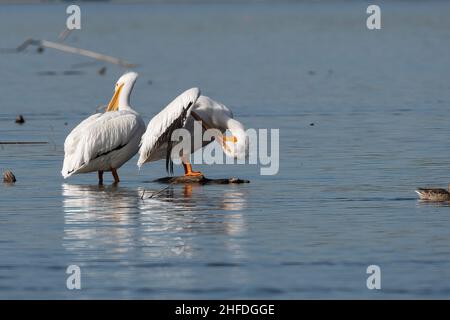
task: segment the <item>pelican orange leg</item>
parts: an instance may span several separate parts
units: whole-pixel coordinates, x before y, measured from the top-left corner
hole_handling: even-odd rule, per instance
[[[192,167],[190,163],[188,162],[183,162],[184,172],[185,170],[185,176],[190,176],[194,177],[195,176],[199,176],[204,175],[199,171],[192,171]]]
[[[112,174],[114,178],[114,183],[119,183],[120,181],[118,174],[116,169],[111,169]]]

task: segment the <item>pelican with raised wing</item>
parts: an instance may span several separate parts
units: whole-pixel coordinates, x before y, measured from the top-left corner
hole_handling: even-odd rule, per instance
[[[103,184],[103,174],[106,170],[112,172],[115,184],[119,182],[118,169],[138,152],[140,140],[142,135],[145,131],[145,123],[139,114],[130,107],[130,96],[137,78],[138,74],[134,72],[129,72],[120,77],[115,86],[115,92],[105,112],[92,115],[75,127],[65,140],[64,148],[65,154],[62,172],[64,179],[76,174],[98,171],[99,184]]]
[[[234,119],[231,110],[222,104],[215,101],[208,97],[201,95],[199,88],[191,88],[180,95],[150,121],[148,125],[145,133],[142,137],[139,152],[140,156],[138,162],[139,168],[145,163],[166,158],[166,170],[173,173],[173,165],[171,157],[171,151],[173,147],[172,138],[172,134],[176,129],[185,128],[190,132],[192,140],[195,139],[194,121],[199,121],[202,125],[202,135],[205,130],[212,129],[217,129],[222,134],[216,137],[226,155],[230,157],[242,159],[248,157],[249,142],[244,126],[238,121]],[[181,155],[185,176],[199,176],[203,173],[193,171],[189,159],[189,153]],[[213,141],[204,141],[200,144],[192,143],[190,153],[192,153]],[[226,131],[231,132],[231,136],[225,136]]]

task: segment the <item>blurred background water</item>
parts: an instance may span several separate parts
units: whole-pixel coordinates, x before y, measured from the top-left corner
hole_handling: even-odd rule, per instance
[[[154,199],[140,200],[143,189],[157,191],[164,186],[149,181],[165,175],[163,162],[148,164],[138,171],[135,157],[119,170],[122,180],[119,186],[96,187],[96,174],[80,175],[64,181],[60,175],[64,139],[73,127],[110,99],[115,81],[125,70],[108,64],[105,76],[97,73],[104,63],[91,64],[89,59],[45,49],[41,55],[31,48],[25,53],[0,55],[0,141],[49,141],[49,145],[0,145],[0,170],[13,169],[19,182],[12,186],[0,184],[0,298],[341,298],[450,298],[450,209],[447,204],[425,204],[418,202],[414,193],[415,186],[446,186],[450,180],[450,129],[448,112],[450,99],[450,3],[443,1],[400,1],[378,2],[382,10],[382,30],[370,32],[366,27],[368,1],[307,1],[296,3],[228,4],[82,4],[82,30],[72,33],[65,43],[124,58],[140,64],[135,70],[140,73],[131,103],[147,122],[182,90],[199,85],[203,93],[229,106],[247,128],[280,128],[280,172],[274,176],[259,176],[259,165],[196,166],[210,177],[238,176],[252,181],[247,185],[195,186],[173,186]],[[66,21],[65,5],[0,5],[0,48],[11,48],[28,38],[56,40]],[[65,270],[72,263],[82,267],[82,291],[67,291]],[[382,291],[366,289],[366,268],[373,263],[382,267]],[[23,114],[27,122],[23,126],[13,123],[17,114]]]

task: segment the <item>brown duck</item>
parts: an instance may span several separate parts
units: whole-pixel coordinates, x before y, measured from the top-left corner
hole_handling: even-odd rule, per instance
[[[449,190],[447,190],[440,188],[419,188],[415,191],[419,196],[420,200],[431,201],[450,201],[450,185],[449,183],[448,189]]]

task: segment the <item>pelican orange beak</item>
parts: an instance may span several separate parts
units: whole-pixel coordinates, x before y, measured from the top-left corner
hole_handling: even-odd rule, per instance
[[[106,112],[113,111],[117,111],[119,107],[119,99],[120,93],[124,85],[125,84],[122,84],[118,86],[110,102],[107,107]]]
[[[219,143],[220,141],[222,145],[224,149],[225,149],[229,152],[231,152],[231,149],[228,147],[227,142],[237,143],[237,141],[238,141],[236,136],[232,135],[233,136],[223,136],[220,138],[219,139]]]
[[[235,143],[237,142],[237,138],[236,136],[232,136],[228,137],[229,136],[224,136],[223,139],[224,142],[231,142]]]

